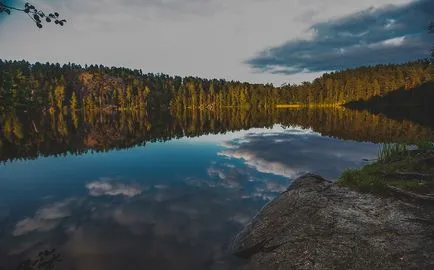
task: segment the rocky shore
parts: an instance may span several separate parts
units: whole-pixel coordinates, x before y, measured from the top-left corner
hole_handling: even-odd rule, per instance
[[[386,269],[434,269],[434,208],[432,204],[423,204],[361,193],[326,180],[319,176],[309,174],[297,179],[285,192],[265,206],[243,231],[237,235],[232,248],[235,255],[246,259],[247,263],[242,269],[256,270],[263,269]]]

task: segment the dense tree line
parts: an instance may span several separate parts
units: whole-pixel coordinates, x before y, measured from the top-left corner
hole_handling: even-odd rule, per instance
[[[428,61],[417,61],[404,64],[394,65],[379,65],[371,67],[363,67],[325,74],[321,77],[316,79],[311,82],[306,82],[300,85],[290,85],[281,87],[288,91],[281,91],[285,95],[282,99],[294,102],[294,101],[306,104],[345,104],[352,101],[365,100],[375,96],[383,96],[391,92],[399,90],[410,90],[425,82],[434,80],[434,66]],[[408,100],[401,100],[405,104]]]
[[[73,64],[66,65],[37,63],[32,65],[24,61],[0,61],[0,97],[2,101],[0,105],[0,110],[7,111],[18,109],[30,109],[58,111],[69,109],[101,110],[114,109],[123,110],[146,109],[160,109],[169,107],[196,108],[208,106],[243,106],[248,104],[252,106],[270,106],[277,104],[278,100],[272,100],[269,94],[276,90],[272,85],[252,84],[221,80],[209,80],[192,77],[182,78],[178,76],[170,76],[162,74],[143,74],[141,70],[99,66],[89,66],[83,67]]]
[[[80,154],[90,151],[107,151],[113,149],[121,149],[156,141],[164,141],[176,138],[222,133],[257,127],[271,127],[275,124],[281,124],[285,126],[299,126],[305,128],[310,128],[325,135],[350,140],[378,142],[407,142],[430,141],[434,139],[432,129],[407,120],[397,121],[380,115],[373,115],[366,111],[361,111],[338,108],[319,108],[311,109],[303,108],[294,110],[260,109],[248,109],[236,107],[212,110],[183,110],[177,113],[166,111],[159,111],[149,114],[141,110],[109,112],[97,111],[77,111],[34,114],[12,112],[1,114],[0,121],[1,128],[0,137],[0,161],[35,158],[42,156],[72,154]]]
[[[190,77],[169,76],[162,74],[145,74],[140,70],[92,65],[83,67],[75,64],[60,65],[56,64],[33,64],[23,61],[0,61],[0,111],[9,111],[22,109],[43,111],[86,110],[155,110],[171,108],[176,111],[188,108],[213,109],[227,107],[269,108],[281,104],[316,105],[320,104],[331,105],[342,104],[357,100],[366,100],[375,96],[382,96],[400,89],[411,89],[423,83],[434,80],[434,67],[427,61],[419,61],[397,65],[380,65],[372,67],[364,67],[325,74],[315,80],[297,85],[284,85],[280,87],[274,87],[270,84],[253,84],[231,81]]]

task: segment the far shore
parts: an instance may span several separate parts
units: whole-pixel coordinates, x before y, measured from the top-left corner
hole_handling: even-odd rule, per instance
[[[343,107],[343,104],[278,104],[277,103],[276,108],[280,109],[291,108],[304,108],[321,107]]]

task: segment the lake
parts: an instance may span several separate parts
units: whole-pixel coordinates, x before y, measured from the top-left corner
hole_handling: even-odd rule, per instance
[[[159,112],[151,114],[145,112],[38,114],[29,113],[2,115],[1,120],[0,149],[0,269],[14,267],[27,258],[34,258],[41,251],[53,249],[63,260],[57,266],[67,269],[235,269],[244,262],[230,255],[231,240],[265,204],[285,190],[295,178],[311,171],[335,181],[345,168],[359,168],[378,155],[379,144],[389,142],[414,142],[433,138],[432,128],[405,120],[395,120],[366,112],[341,109],[293,110],[276,110],[261,113],[234,109],[219,112],[191,111],[180,113]]]

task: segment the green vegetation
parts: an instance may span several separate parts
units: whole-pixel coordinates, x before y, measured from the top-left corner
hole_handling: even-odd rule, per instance
[[[379,153],[377,161],[358,170],[353,169],[344,171],[340,177],[338,184],[359,190],[363,192],[368,192],[385,195],[394,195],[398,194],[415,198],[419,198],[430,199],[429,194],[434,193],[434,147],[432,143],[425,142],[419,143],[417,149],[410,150],[406,145],[400,144],[387,144],[382,146]]]
[[[343,172],[340,177],[338,183],[345,186],[364,192],[380,193],[384,192],[385,189],[380,177],[377,172],[377,168],[373,165],[368,165],[363,168],[359,170],[355,169],[348,169]]]
[[[206,109],[211,110],[228,107],[259,108],[275,108],[278,104],[288,106],[299,105],[311,107],[326,106],[335,106],[358,100],[366,100],[376,96],[383,96],[401,89],[407,91],[423,83],[433,81],[434,77],[434,67],[427,61],[419,61],[398,65],[380,65],[373,67],[365,67],[326,74],[312,82],[305,82],[299,85],[285,85],[277,88],[270,84],[252,84],[234,81],[201,79],[196,77],[182,77],[160,74],[144,73],[140,70],[92,65],[83,67],[73,64],[66,65],[37,63],[33,64],[23,61],[0,61],[0,111],[28,110],[47,111],[61,111],[67,109],[92,111],[97,110],[162,110],[167,109],[178,111],[189,109]],[[405,97],[404,102],[412,101]]]
[[[395,143],[386,143],[388,144],[383,144],[381,148],[380,149],[378,156],[378,162],[382,163],[392,161],[397,158],[400,158],[407,153],[407,145],[403,144]]]
[[[347,140],[368,141],[379,143],[393,141],[405,143],[412,143],[425,140],[434,140],[434,135],[430,129],[409,121],[396,121],[380,115],[373,115],[366,111],[356,111],[340,108],[301,108],[289,110],[269,108],[265,109],[250,108],[248,109],[235,107],[209,110],[154,111],[150,113],[144,110],[126,110],[110,112],[102,111],[70,110],[65,111],[38,113],[26,113],[12,112],[0,114],[0,161],[35,158],[39,156],[45,156],[69,153],[74,154],[80,154],[88,150],[101,151],[126,148],[155,141],[164,141],[185,136],[189,137],[255,128],[271,127],[276,124],[281,124],[285,126],[297,126],[307,129],[311,129],[326,136],[330,136]]]

